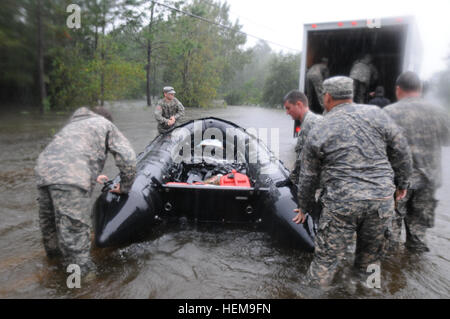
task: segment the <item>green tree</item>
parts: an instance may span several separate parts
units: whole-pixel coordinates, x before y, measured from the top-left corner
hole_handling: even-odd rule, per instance
[[[244,53],[247,58],[247,62],[235,75],[229,86],[226,89],[225,99],[227,103],[232,105],[245,104],[261,104],[265,81],[269,74],[269,66],[270,62],[275,55],[269,45],[264,41],[259,41],[254,47],[249,49]]]
[[[450,112],[450,54],[447,58],[447,65],[446,69],[434,75],[431,81],[431,85],[432,93],[434,93],[438,99],[442,101]]]
[[[43,47],[38,45],[42,43],[43,37],[43,30],[45,26],[42,21],[46,13],[47,7],[39,1],[23,0],[4,0],[0,12],[0,67],[2,71],[0,74],[0,96],[2,101],[29,102],[30,100],[39,99],[39,88],[43,88],[45,78],[43,75]],[[45,99],[45,86],[43,91],[41,91]],[[41,73],[37,74],[40,69]]]
[[[300,64],[300,54],[287,54],[289,55],[280,54],[271,61],[269,70],[270,74],[266,80],[264,87],[263,98],[264,104],[271,106],[281,105],[283,96],[289,91],[298,87],[298,72]]]
[[[243,53],[240,47],[246,40],[237,32],[241,27],[237,24],[232,25],[228,20],[228,6],[218,4],[213,1],[207,0],[201,1],[195,0],[190,4],[185,5],[182,9],[206,20],[215,22],[215,24],[186,15],[174,14],[168,20],[171,26],[169,36],[170,41],[167,53],[167,67],[164,73],[164,80],[177,88],[178,96],[185,105],[205,107],[215,98],[223,81],[230,81],[237,68],[231,62],[238,60]],[[216,24],[228,25],[232,30],[222,28]]]
[[[132,56],[133,49],[130,41],[123,41],[127,36],[127,20],[121,21],[127,1],[86,0],[82,7],[83,13],[82,28],[77,30],[64,29],[65,38],[63,44],[55,46],[52,50],[53,62],[50,74],[50,87],[52,106],[59,108],[69,108],[81,105],[96,105],[99,100],[101,105],[105,99],[119,99],[143,96],[141,91],[144,81],[144,65],[139,56]],[[124,50],[124,46],[130,46],[130,50]]]
[[[156,89],[157,77],[157,69],[162,69],[163,67],[159,67],[163,61],[160,57],[160,51],[167,48],[167,42],[165,38],[167,24],[165,20],[167,8],[154,2],[146,0],[129,0],[126,4],[123,16],[127,21],[122,33],[123,37],[118,40],[122,45],[126,43],[126,49],[124,52],[125,56],[134,56],[145,62],[146,81],[145,86],[147,105],[151,106],[151,96],[162,90],[160,88]],[[168,0],[159,2],[168,5],[175,5]],[[130,47],[134,51],[129,51]]]
[[[40,105],[47,94],[52,108],[70,108],[81,105],[102,103],[106,99],[114,99],[142,97],[146,92],[148,104],[150,95],[159,94],[164,84],[177,87],[178,95],[185,105],[206,106],[217,96],[225,95],[234,84],[235,75],[249,60],[250,52],[241,49],[247,38],[240,31],[239,22],[231,23],[229,16],[229,5],[211,0],[161,0],[157,2],[180,8],[206,20],[201,20],[147,0],[81,0],[77,3],[81,8],[81,29],[69,29],[65,23],[69,15],[65,10],[72,0],[3,0],[0,15],[0,65],[2,69],[0,76],[0,96],[3,102],[18,99]],[[250,89],[254,81],[244,81]]]

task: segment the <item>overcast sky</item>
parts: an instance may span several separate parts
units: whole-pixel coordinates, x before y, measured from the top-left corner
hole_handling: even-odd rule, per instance
[[[416,17],[423,49],[423,57],[421,74],[424,79],[428,78],[435,72],[442,70],[445,66],[444,58],[450,54],[450,0],[312,0],[226,0],[230,7],[230,13],[233,20],[238,19],[243,26],[243,31],[279,44],[284,47],[271,44],[272,49],[280,51],[291,52],[288,47],[302,51],[303,23],[314,23],[398,16],[412,16]],[[248,36],[247,41],[252,45],[259,41]]]

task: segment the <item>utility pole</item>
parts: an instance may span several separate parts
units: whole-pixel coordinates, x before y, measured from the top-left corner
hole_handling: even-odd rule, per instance
[[[44,109],[44,103],[47,97],[46,89],[45,84],[45,77],[44,60],[43,37],[42,14],[42,4],[41,0],[37,0],[37,18],[38,40],[38,74],[40,106],[43,113]]]
[[[151,84],[151,71],[150,73],[151,67],[152,48],[153,32],[153,24],[154,10],[155,4],[156,3],[152,2],[151,9],[151,13],[149,27],[149,35],[147,41],[147,55],[146,76],[146,90],[147,102],[147,106],[151,106],[151,90],[150,92]]]

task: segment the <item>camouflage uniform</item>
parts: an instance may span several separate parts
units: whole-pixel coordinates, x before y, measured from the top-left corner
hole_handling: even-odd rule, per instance
[[[323,100],[323,81],[329,77],[329,71],[326,65],[322,63],[314,64],[308,71],[306,75],[306,81],[309,105],[312,107],[313,105],[313,94],[315,94],[322,110],[312,110],[317,113],[321,113],[324,109]]]
[[[406,231],[406,245],[415,248],[427,250],[424,240],[426,229],[434,226],[434,215],[437,202],[434,196],[436,191],[442,184],[441,153],[441,147],[450,145],[450,120],[448,112],[441,108],[433,105],[420,98],[404,98],[396,103],[388,106],[384,109],[404,132],[411,149],[413,161],[413,171],[410,181],[410,185],[407,197],[398,203],[397,217],[393,224],[392,240],[396,243],[400,241],[402,222],[404,218]]]
[[[80,108],[74,114],[67,125],[57,133],[52,141],[39,156],[35,169],[39,196],[39,209],[40,225],[43,237],[44,246],[49,257],[62,254],[65,264],[75,263],[83,267],[90,263],[89,258],[90,243],[89,210],[90,197],[97,177],[103,169],[108,151],[112,153],[120,172],[120,184],[122,192],[128,192],[131,187],[135,174],[136,156],[129,142],[117,128],[114,124],[103,117],[90,111],[86,108]]]
[[[377,263],[385,243],[384,236],[394,212],[393,196],[396,188],[406,189],[411,169],[411,157],[407,141],[393,121],[379,107],[349,103],[345,103],[336,106],[325,115],[322,122],[311,131],[302,152],[299,182],[299,208],[304,212],[308,212],[314,201],[316,189],[321,188],[322,192],[320,199],[324,208],[315,241],[316,251],[308,273],[309,278],[312,282],[329,283],[335,272],[343,252],[355,233],[357,234],[357,244],[355,262],[357,268],[365,271],[368,264]],[[335,77],[324,82],[325,91],[331,94],[336,99],[352,98],[352,80],[346,77]]]
[[[43,236],[44,247],[49,257],[59,256],[61,255],[65,257],[65,264],[71,264],[86,265],[90,263],[90,224],[88,215],[90,204],[90,197],[87,191],[77,187],[66,185],[53,185],[45,187],[39,187],[39,221]]]
[[[367,92],[370,88],[372,84],[378,80],[378,72],[374,65],[368,61],[364,59],[355,62],[352,67],[350,72],[350,76],[354,81],[354,99],[355,103],[366,103]]]
[[[338,268],[338,266],[345,257],[347,249],[354,245],[354,233],[357,233],[355,260],[354,261],[355,268],[362,273],[366,273],[367,267],[371,264],[378,264],[383,255],[385,247],[385,236],[389,221],[391,220],[394,209],[394,200],[392,198],[387,200],[371,200],[328,203],[322,209],[322,213],[319,223],[318,232],[315,241],[315,249],[314,258],[308,272],[308,279],[318,283],[327,284],[331,281]]]
[[[155,108],[154,114],[156,119],[158,123],[158,132],[161,134],[168,132],[172,128],[177,124],[170,126],[169,127],[168,122],[171,116],[174,116],[177,122],[184,114],[184,108],[182,104],[178,99],[174,98],[170,101],[164,98],[160,100]]]
[[[301,162],[300,159],[301,151],[306,141],[307,137],[309,133],[316,124],[322,122],[322,116],[314,113],[309,110],[305,115],[301,124],[301,130],[297,139],[297,143],[295,148],[296,156],[296,160],[294,168],[289,177],[293,184],[298,185],[298,180],[300,169]]]

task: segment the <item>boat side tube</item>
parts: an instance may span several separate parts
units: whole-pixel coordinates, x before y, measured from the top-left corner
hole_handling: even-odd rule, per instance
[[[152,149],[140,156],[139,163],[138,173],[129,193],[119,195],[108,192],[103,193],[97,200],[94,207],[95,242],[98,247],[116,246],[136,240],[146,236],[154,226],[161,223],[158,213],[162,210],[162,202],[160,194],[157,190],[160,187],[151,180],[156,180],[160,181],[170,164],[170,152],[161,148],[156,149]],[[115,183],[120,182],[120,178],[118,176],[114,181]]]

